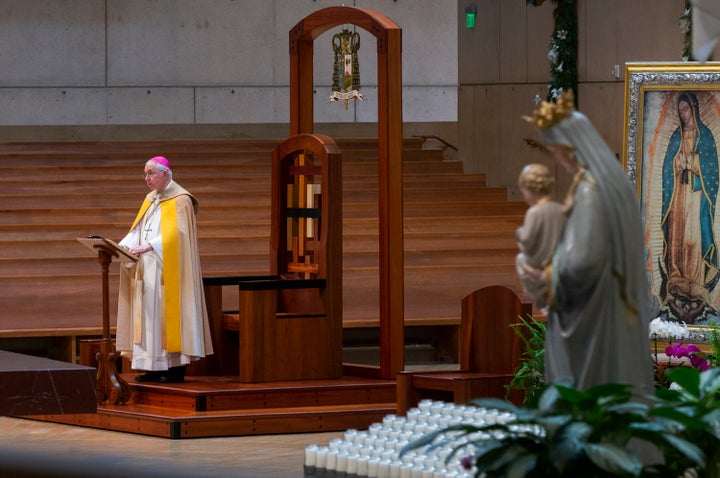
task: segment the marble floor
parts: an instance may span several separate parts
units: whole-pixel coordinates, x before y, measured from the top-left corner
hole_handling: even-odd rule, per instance
[[[265,477],[291,478],[303,476],[304,450],[308,444],[326,445],[334,438],[343,436],[343,432],[337,432],[174,440],[15,418],[0,417],[0,476],[5,477],[126,477]]]

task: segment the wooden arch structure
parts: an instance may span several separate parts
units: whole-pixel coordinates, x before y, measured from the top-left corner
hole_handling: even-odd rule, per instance
[[[306,17],[290,30],[290,135],[314,132],[313,99],[313,41],[321,34],[338,25],[351,24],[364,29],[376,37],[377,46],[379,195],[378,199],[379,221],[380,367],[353,367],[348,373],[373,376],[393,380],[397,373],[404,368],[404,309],[403,216],[402,133],[402,30],[395,22],[379,12],[369,9],[342,6],[325,8]]]

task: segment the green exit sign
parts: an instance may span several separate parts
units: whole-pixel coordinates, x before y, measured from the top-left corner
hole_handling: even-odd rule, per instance
[[[464,11],[466,15],[466,29],[475,29],[477,10],[477,5],[471,4],[465,7]]]
[[[474,13],[466,13],[466,28],[470,29],[474,29],[475,28],[476,18],[476,14]]]

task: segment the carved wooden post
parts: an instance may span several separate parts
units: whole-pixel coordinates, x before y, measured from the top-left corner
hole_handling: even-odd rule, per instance
[[[131,395],[130,386],[117,373],[116,361],[118,357],[115,352],[110,334],[109,315],[109,265],[116,254],[109,248],[104,245],[94,245],[98,252],[98,257],[101,265],[103,304],[103,335],[100,351],[96,356],[98,362],[97,383],[97,403],[109,402],[114,404],[127,402]]]
[[[113,257],[118,258],[121,254],[131,260],[138,260],[135,256],[129,254],[112,241],[98,236],[90,236],[76,239],[90,250],[97,252],[99,262],[101,266],[103,327],[103,337],[100,344],[100,351],[96,355],[98,366],[96,390],[98,403],[110,402],[114,404],[127,402],[131,395],[130,385],[117,374],[116,362],[118,357],[114,349],[110,333],[109,314],[109,265],[112,261]]]
[[[392,379],[404,368],[404,311],[403,214],[402,137],[402,73],[401,60],[402,30],[397,24],[383,14],[370,9],[340,6],[322,9],[310,15],[298,23],[290,32],[290,134],[313,133],[313,40],[324,32],[338,25],[352,24],[362,28],[376,37],[378,72],[378,115],[379,209],[380,341],[380,367],[345,366],[348,373]]]

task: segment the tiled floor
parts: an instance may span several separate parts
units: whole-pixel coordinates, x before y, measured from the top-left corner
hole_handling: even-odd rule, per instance
[[[92,477],[172,477],[176,478],[195,477],[303,477],[304,448],[310,444],[326,445],[331,439],[342,436],[343,432],[174,440],[0,416],[0,477],[31,477],[46,476],[79,478]]]

